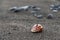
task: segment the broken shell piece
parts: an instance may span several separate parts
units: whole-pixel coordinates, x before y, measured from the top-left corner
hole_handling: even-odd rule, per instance
[[[31,32],[42,32],[43,28],[44,27],[40,24],[36,24],[32,27]]]

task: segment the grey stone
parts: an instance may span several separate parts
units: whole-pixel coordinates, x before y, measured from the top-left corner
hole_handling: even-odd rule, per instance
[[[57,12],[59,11],[57,10],[52,10],[52,12],[56,13]]]
[[[54,15],[53,17],[53,14],[48,14],[47,17],[47,19],[53,19]]]
[[[40,11],[42,9],[40,8],[32,8],[33,11]]]
[[[57,5],[51,5],[50,8],[53,12],[58,12],[60,9],[60,5],[59,4]]]
[[[14,12],[20,12],[24,10],[25,9],[15,9]]]
[[[11,11],[13,11],[17,9],[17,7],[12,7],[8,9]]]
[[[35,17],[39,18],[43,18],[43,15],[38,15]]]
[[[29,10],[30,6],[24,6],[20,7],[13,7],[9,9],[10,11],[15,12],[27,11]]]
[[[23,9],[24,11],[28,11],[30,7],[31,6],[24,6],[17,8],[19,9]]]
[[[30,8],[36,8],[36,6],[32,5],[30,5]]]
[[[33,16],[37,16],[38,12],[39,11],[31,11],[31,12]]]

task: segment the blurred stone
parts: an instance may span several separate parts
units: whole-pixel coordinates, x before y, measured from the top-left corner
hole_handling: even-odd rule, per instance
[[[43,18],[43,15],[37,15],[36,17],[40,19],[41,18]]]
[[[40,11],[42,9],[37,7],[36,8],[32,8],[33,11]]]
[[[28,10],[33,11],[39,11],[41,9],[33,5],[27,5],[27,6],[15,7],[10,8],[9,10],[13,12],[17,12],[26,11],[30,11]],[[32,12],[30,13],[35,13],[33,12]]]
[[[29,10],[30,6],[24,6],[20,7],[13,7],[9,9],[10,11],[15,12],[27,11]]]
[[[17,9],[17,7],[12,7],[8,9],[11,11],[13,11]]]
[[[53,14],[48,14],[47,17],[47,19],[53,19],[54,15],[53,17]]]
[[[20,12],[24,10],[25,9],[15,9],[14,12]]]
[[[32,15],[33,14],[37,13],[37,11],[31,11]]]
[[[53,3],[51,6],[50,4],[50,7],[54,7]]]
[[[36,8],[36,6],[32,5],[30,5],[30,8]]]
[[[19,7],[19,9],[23,9],[24,11],[28,11],[30,7],[31,6],[21,6],[23,7]]]
[[[8,32],[8,34],[11,34],[11,32]]]
[[[60,5],[51,5],[50,8],[53,12],[58,12],[60,9]]]
[[[52,10],[54,6],[55,5],[50,5],[50,9]]]
[[[37,11],[31,11],[31,12],[33,16],[37,16]]]
[[[52,10],[52,12],[56,12],[55,13],[59,11],[57,10]]]

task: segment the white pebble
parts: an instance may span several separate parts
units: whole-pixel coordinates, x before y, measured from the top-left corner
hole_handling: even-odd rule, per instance
[[[51,10],[56,13],[57,12],[59,11],[57,10]]]
[[[13,11],[18,8],[16,7],[12,7],[8,9],[11,11]]]
[[[43,15],[37,15],[37,18],[43,18]]]

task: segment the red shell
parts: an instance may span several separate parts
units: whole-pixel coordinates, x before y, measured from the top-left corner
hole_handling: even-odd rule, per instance
[[[32,27],[31,32],[42,32],[43,28],[44,27],[40,24],[36,24]]]

